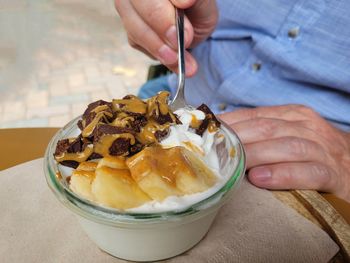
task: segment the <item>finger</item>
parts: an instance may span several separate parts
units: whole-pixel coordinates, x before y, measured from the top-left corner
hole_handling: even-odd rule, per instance
[[[325,152],[322,146],[310,140],[305,139],[296,137],[284,137],[248,144],[245,145],[245,150],[247,157],[247,168],[249,168],[266,164],[280,163],[283,162],[297,162],[314,161],[325,162],[326,160]]]
[[[140,51],[145,54],[152,59],[156,60],[156,58],[145,49],[137,44],[130,38],[128,38],[129,45],[133,48]]]
[[[242,109],[220,115],[219,116],[220,119],[230,125],[234,123],[241,122],[241,121],[250,120],[258,118],[274,118],[292,121],[302,121],[307,120],[311,117],[320,116],[311,109],[305,106],[299,105],[284,105],[282,106],[260,107],[256,108]]]
[[[320,136],[314,131],[310,129],[304,127],[304,125],[299,122],[295,121],[287,121],[279,119],[263,118],[256,118],[258,119],[247,120],[235,123],[234,122],[231,126],[239,136],[243,143],[247,144],[255,142],[284,137],[299,137],[310,140],[315,141],[317,140],[323,144],[325,144],[324,139]]]
[[[261,166],[250,169],[248,176],[249,180],[255,185],[262,188],[286,190],[287,189],[311,189],[332,192],[336,189],[335,172],[327,166],[321,163],[315,162],[297,162],[293,163],[284,163],[271,165]]]
[[[196,72],[198,67],[197,64],[196,60],[193,57],[188,51],[185,51],[185,58],[186,62],[185,67],[186,77],[192,77]],[[170,65],[166,65],[169,69],[178,74],[178,63],[177,63]]]
[[[177,62],[177,53],[173,50],[161,40],[158,36],[141,18],[137,13],[132,6],[129,1],[120,1],[117,6],[118,11],[121,15],[125,28],[127,29],[129,38],[135,43],[145,49],[153,56],[166,65],[170,65]]]
[[[191,45],[192,48],[208,37],[214,30],[217,23],[218,17],[218,12],[216,4],[216,1],[201,0],[197,0],[192,3],[192,5],[188,5],[188,8],[186,10],[186,15],[191,22],[193,30],[193,39]],[[187,5],[189,1],[184,1],[186,2]]]
[[[171,0],[172,4],[177,7],[182,9],[186,9],[192,6],[193,6],[193,4],[197,1],[195,0]]]
[[[177,36],[175,22],[175,10],[173,5],[168,1],[150,0],[144,1],[136,0],[132,0],[131,3],[135,10],[139,15],[154,31],[163,41],[173,49],[177,51]],[[185,47],[188,47],[192,41],[193,35],[193,27],[189,21],[185,16],[184,25],[185,32],[184,30]]]

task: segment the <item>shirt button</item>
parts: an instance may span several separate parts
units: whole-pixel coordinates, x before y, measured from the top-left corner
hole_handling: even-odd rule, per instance
[[[252,67],[253,71],[259,71],[260,70],[262,66],[261,63],[257,62],[253,64],[252,63]]]
[[[225,103],[221,103],[221,105],[220,103],[218,107],[220,111],[222,111],[226,110],[227,106],[227,104]]]
[[[299,27],[296,27],[289,29],[288,33],[288,37],[293,39],[297,37],[299,35],[299,31],[300,31]]]

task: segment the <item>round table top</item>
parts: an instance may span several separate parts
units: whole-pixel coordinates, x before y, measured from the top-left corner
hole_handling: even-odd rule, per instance
[[[0,170],[3,170],[24,162],[43,157],[44,153],[49,141],[59,128],[14,128],[10,129],[0,129],[0,144],[3,150],[0,165]],[[320,193],[343,217],[350,225],[350,204],[338,198],[332,194]]]

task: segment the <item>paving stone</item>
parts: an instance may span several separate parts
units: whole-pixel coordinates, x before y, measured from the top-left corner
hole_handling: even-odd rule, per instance
[[[41,118],[47,117],[60,115],[65,114],[69,115],[70,111],[70,109],[69,105],[56,105],[52,106],[39,108],[28,109],[26,114],[26,118],[29,119],[39,117],[43,117]]]
[[[70,88],[74,88],[75,87],[84,85],[86,82],[85,76],[82,71],[82,73],[78,73],[69,75],[68,80],[68,84]]]
[[[26,110],[25,105],[23,102],[24,101],[10,101],[3,104],[3,111],[2,118],[0,122],[0,123],[5,122],[13,121],[17,121],[21,120],[25,118],[25,114]]]
[[[37,78],[39,79],[44,78],[49,76],[50,72],[50,67],[46,64],[39,64],[37,70],[36,69]]]
[[[120,79],[122,78],[115,78],[115,79],[106,83],[106,88],[111,98],[119,98],[124,97],[124,96],[129,94],[128,90],[126,89],[122,80]]]
[[[71,114],[73,118],[74,118],[83,114],[87,107],[87,103],[76,103],[71,105]]]
[[[53,127],[62,127],[66,124],[71,120],[71,118],[70,114],[62,114],[64,115],[52,116],[50,117],[48,121],[48,126]]]
[[[67,95],[69,92],[68,84],[65,78],[58,78],[58,79],[52,80],[49,81],[48,86],[50,94],[51,97],[58,96]]]
[[[19,83],[8,83],[10,97],[0,96],[0,127],[25,127],[54,125],[55,126],[67,121],[66,118],[80,115],[88,103],[97,98],[119,98],[129,93],[135,94],[140,86],[145,80],[148,67],[152,61],[140,53],[129,47],[122,24],[113,6],[113,1],[107,0],[94,1],[76,0],[61,0],[59,1],[45,1],[44,5],[39,1],[34,1],[30,4],[25,4],[11,13],[14,17],[21,16],[26,17],[29,12],[40,14],[42,23],[36,24],[29,23],[25,25],[26,31],[9,31],[9,22],[0,23],[0,32],[6,32],[1,35],[1,39],[15,39],[13,46],[18,55],[16,63],[18,64],[22,61],[21,54],[30,54],[25,59],[28,66],[23,73],[13,70],[10,75],[16,76],[20,73],[22,78],[15,81]],[[13,28],[24,28],[19,18]],[[23,39],[31,44],[23,46]],[[6,1],[6,3],[14,3],[19,1]],[[8,31],[11,35],[5,35]],[[119,68],[128,69],[123,71]],[[9,112],[7,108],[13,109]]]
[[[0,123],[0,128],[10,128],[29,127],[47,127],[48,125],[48,119],[46,118],[35,118],[33,119],[29,119],[16,121],[12,121],[8,122]]]
[[[100,72],[99,68],[92,63],[91,64],[84,67],[84,71],[88,81],[91,79],[93,79],[97,78],[101,76],[101,72]]]
[[[89,96],[85,93],[76,93],[78,94],[73,94],[61,96],[57,96],[50,98],[50,105],[69,104],[84,102],[87,103],[89,100]]]
[[[90,92],[90,97],[92,102],[93,101],[102,100],[111,101],[112,99],[109,93],[106,89],[103,90]]]
[[[44,107],[48,106],[48,91],[46,90],[31,90],[26,97],[25,101],[27,108],[28,109],[33,108]]]

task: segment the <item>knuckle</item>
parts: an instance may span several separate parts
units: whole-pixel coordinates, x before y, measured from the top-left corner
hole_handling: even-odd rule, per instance
[[[164,16],[164,8],[163,1],[154,1],[154,3],[151,9],[148,9],[147,12],[146,16],[148,17],[147,20],[149,20],[152,24],[152,22],[156,23],[160,23],[158,22],[160,18],[160,17]]]
[[[309,151],[308,150],[308,146],[309,148],[308,142],[304,139],[296,137],[289,137],[288,140],[288,149],[291,155],[296,157],[300,157],[303,158],[307,156]]]
[[[318,115],[313,109],[309,107],[304,105],[296,104],[297,105],[292,105],[294,110],[302,115],[311,117],[314,116]]]
[[[269,138],[273,136],[275,132],[279,125],[278,123],[268,119],[260,118],[256,120],[256,128],[257,128],[259,133],[263,135],[264,138]]]

